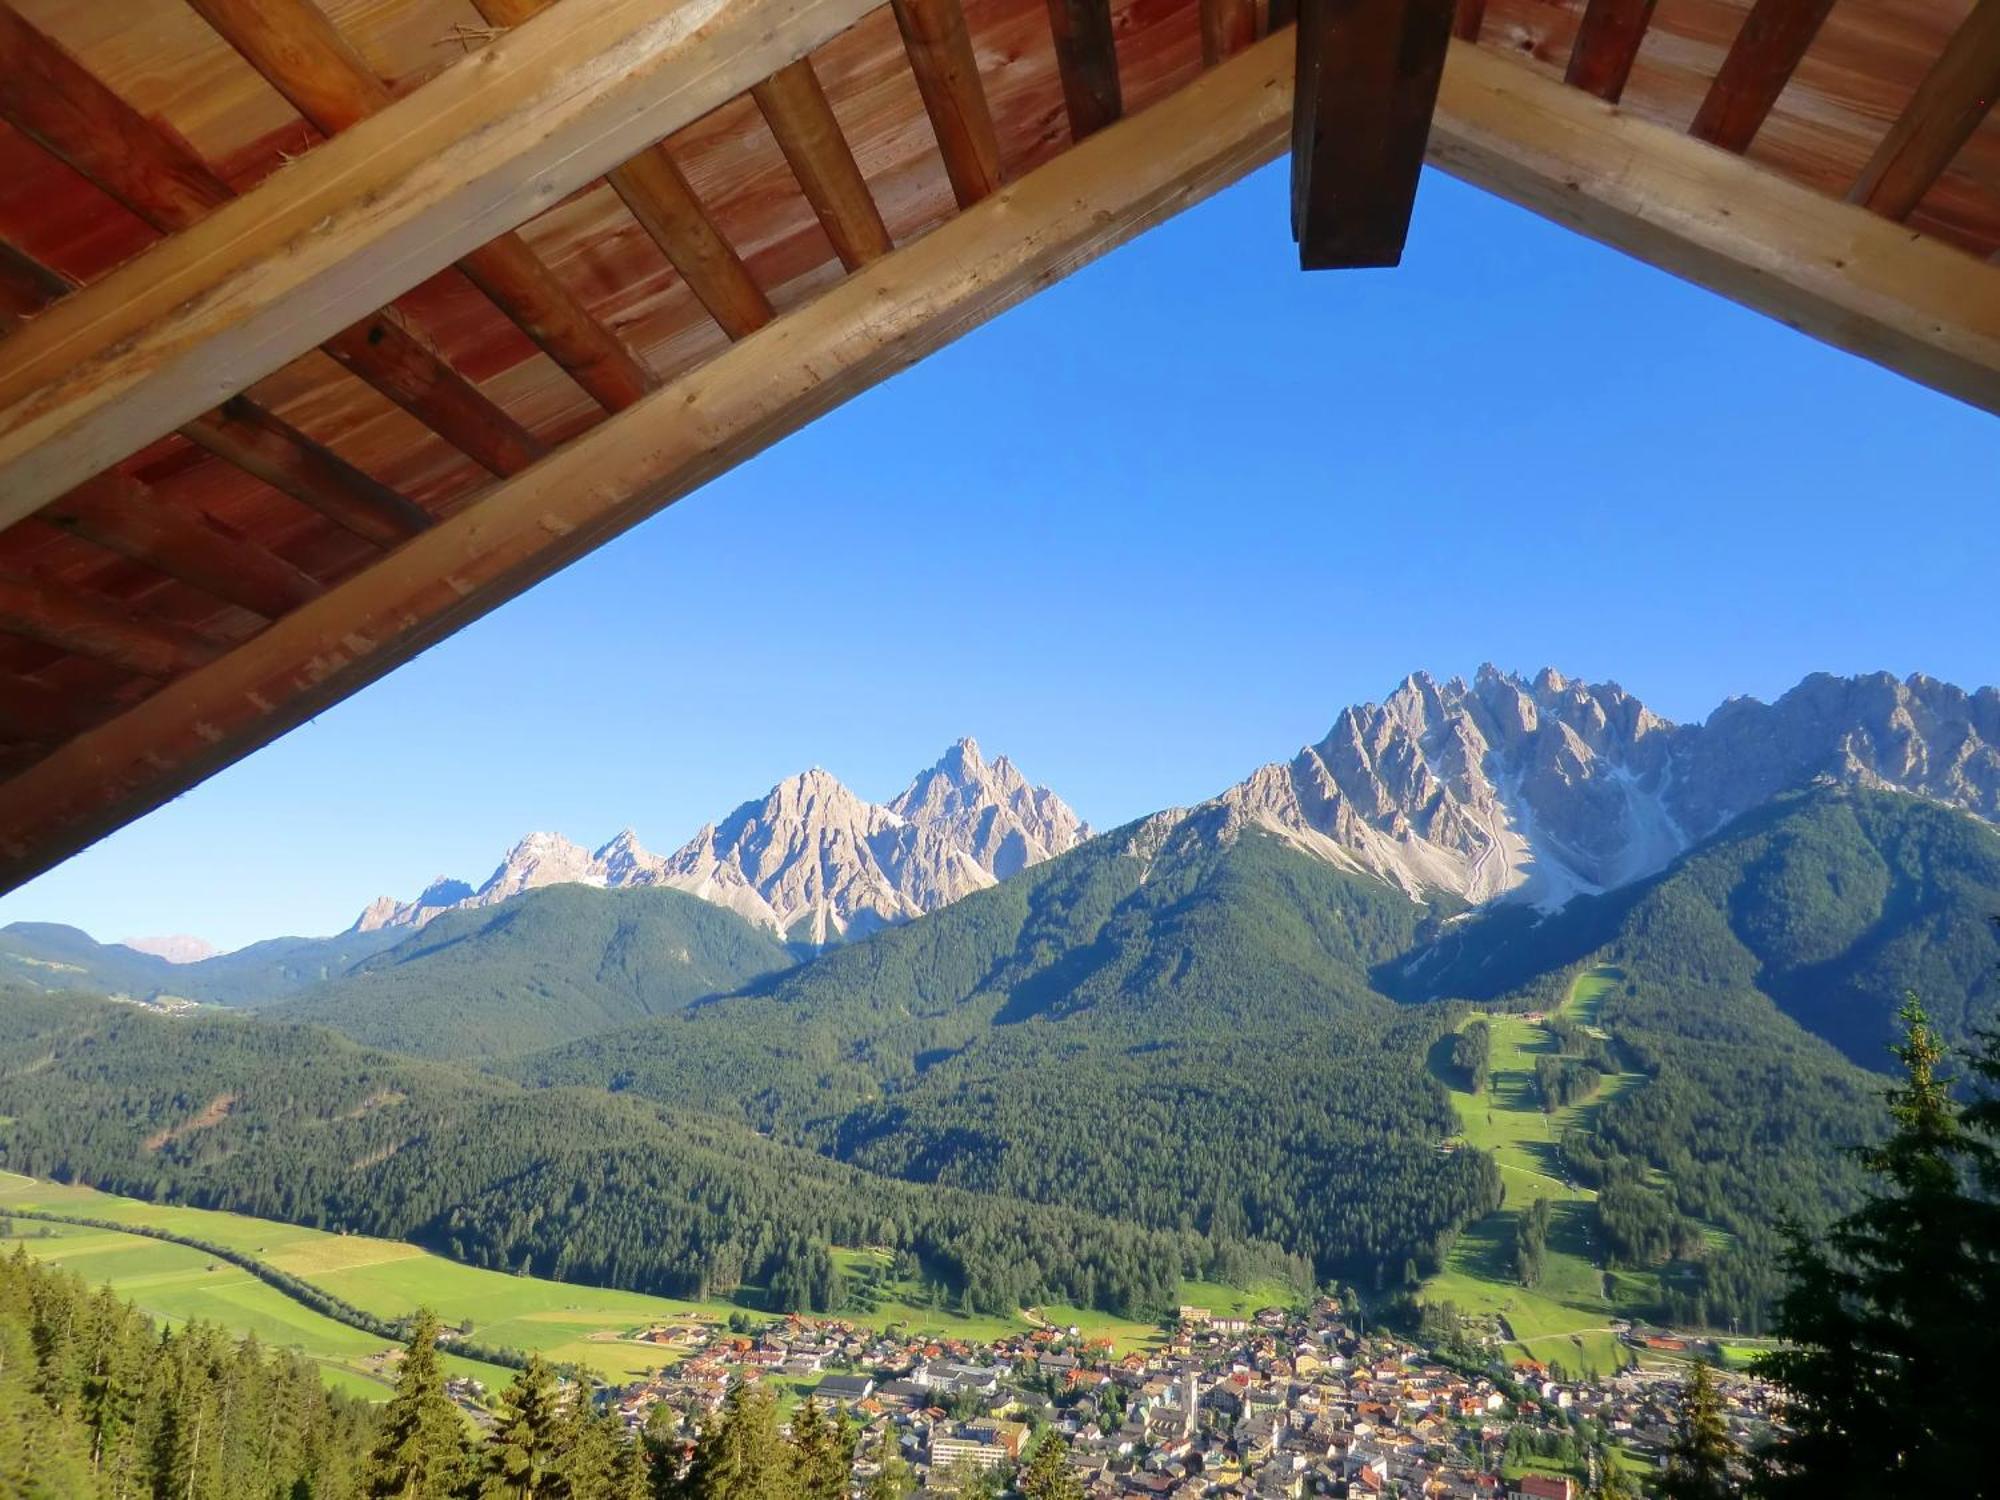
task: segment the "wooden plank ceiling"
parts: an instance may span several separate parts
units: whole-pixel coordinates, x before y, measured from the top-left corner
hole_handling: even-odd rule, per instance
[[[269,738],[800,421],[1281,149],[1291,87],[1287,0],[764,0],[657,0],[667,23],[565,99],[525,98],[593,129],[591,90],[636,89],[657,66],[663,93],[729,84],[684,124],[535,205],[237,378],[153,393],[139,374],[116,464],[72,474],[20,434],[64,415],[49,361],[103,333],[106,361],[167,324],[111,341],[91,287],[145,284],[182,234],[326,185],[300,164],[352,129],[394,132],[451,91],[423,86],[484,56],[517,26],[551,38],[617,19],[616,0],[0,0],[0,446],[0,591],[0,887],[14,885]],[[1644,204],[1571,212],[1551,183],[1598,201],[1550,146],[1531,168],[1510,163],[1505,129],[1467,121],[1519,84],[1566,142],[1601,129],[1632,151],[1672,134],[1705,142],[1682,177],[1746,198],[1814,194],[1790,220],[1875,258],[1861,212],[1908,225],[1951,280],[2000,255],[2000,0],[1457,0],[1433,161],[1970,399],[1982,399],[1992,295],[1982,280],[1966,336],[1877,286],[1746,291],[1713,270],[1719,240],[1686,252],[1681,226],[1644,228]],[[679,16],[704,40],[740,33],[747,74],[674,82]],[[1402,221],[1362,225],[1354,259],[1394,258]],[[643,446],[619,420],[668,410],[686,430]],[[1397,0],[1382,7],[1440,28],[1443,5]],[[500,164],[493,202],[511,205],[543,178],[509,182]],[[1407,194],[1375,184],[1361,197],[1407,215]],[[1365,170],[1335,129],[1315,152]],[[1952,347],[1940,362],[1901,351],[1933,336]],[[1711,175],[1699,163],[1711,149],[1744,159]],[[174,414],[146,429],[155,394]],[[100,412],[92,441],[123,429]]]

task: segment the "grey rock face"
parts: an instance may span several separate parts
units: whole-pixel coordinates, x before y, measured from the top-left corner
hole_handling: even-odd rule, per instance
[[[2000,821],[2000,693],[1989,687],[1972,694],[1924,676],[1810,677],[1773,703],[1732,699],[1699,725],[1674,725],[1614,684],[1584,684],[1546,668],[1530,680],[1487,666],[1470,683],[1411,675],[1384,702],[1344,710],[1327,736],[1286,763],[1268,765],[1193,813],[1161,816],[1225,839],[1245,827],[1260,827],[1317,856],[1391,881],[1416,894],[1444,890],[1476,903],[1509,897],[1556,907],[1578,892],[1608,890],[1660,870],[1682,850],[1770,797],[1821,778],[1924,796]]]
[[[665,885],[712,901],[792,938],[817,943],[921,915],[1074,846],[1089,830],[1052,791],[1030,784],[1004,756],[986,764],[974,742],[966,738],[886,806],[866,802],[822,769],[800,773],[704,829],[671,856],[652,855],[629,828],[595,852],[553,833],[536,833],[518,843],[479,889],[440,880],[413,902],[381,898],[364,911],[354,930],[423,925],[443,910],[490,905],[530,889],[568,881],[602,887]]]

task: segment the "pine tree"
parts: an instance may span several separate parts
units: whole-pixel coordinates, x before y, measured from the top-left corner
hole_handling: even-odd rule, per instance
[[[1041,1436],[1016,1482],[1016,1486],[1027,1500],[1083,1500],[1084,1492],[1080,1477],[1068,1463],[1069,1445],[1060,1434],[1048,1429]]]
[[[563,1500],[622,1500],[620,1466],[623,1455],[633,1448],[616,1416],[608,1413],[592,1415],[583,1413],[580,1409],[572,1415],[565,1454],[560,1465]]]
[[[1989,1194],[2000,1185],[2000,1105],[1983,1100],[1962,1113],[1938,1070],[1944,1050],[1913,995],[1900,1011],[1905,1040],[1894,1049],[1906,1078],[1886,1091],[1893,1127],[1889,1140],[1861,1157],[1875,1184],[1862,1206],[1832,1226],[1823,1247],[1795,1234],[1787,1258],[1792,1284],[1779,1307],[1776,1328],[1786,1345],[1759,1362],[1758,1371],[1786,1389],[1789,1435],[1758,1477],[1758,1492],[1769,1497],[1969,1493],[1968,1477],[1988,1472],[1987,1438],[1993,1359],[2000,1350],[2000,1213]],[[1989,1086],[2000,1083],[2000,1039],[1988,1035],[1973,1067]],[[1977,1180],[1989,1196],[1969,1190]]]
[[[505,1394],[506,1411],[486,1444],[479,1491],[480,1500],[564,1500],[567,1487],[562,1470],[573,1426],[562,1413],[559,1388],[551,1370],[539,1355],[532,1355]]]
[[[775,1400],[767,1390],[739,1380],[728,1393],[720,1411],[698,1441],[685,1488],[692,1500],[789,1500],[793,1460],[779,1435]]]
[[[1663,1500],[1725,1500],[1739,1491],[1730,1473],[1736,1450],[1730,1439],[1718,1389],[1708,1365],[1698,1360],[1683,1391],[1676,1438],[1668,1454],[1660,1490]]]
[[[911,1490],[911,1479],[908,1467],[900,1456],[892,1433],[885,1433],[881,1440],[878,1457],[879,1471],[870,1481],[866,1494],[866,1500],[904,1500]]]
[[[796,1475],[794,1494],[806,1500],[844,1500],[852,1462],[853,1438],[851,1423],[842,1412],[836,1420],[825,1417],[814,1400],[809,1398],[793,1416],[791,1435]]]
[[[458,1409],[447,1394],[436,1344],[440,1326],[437,1316],[426,1307],[417,1313],[393,1397],[384,1407],[379,1433],[364,1470],[362,1493],[374,1500],[450,1500],[464,1483],[467,1461],[465,1426]]]

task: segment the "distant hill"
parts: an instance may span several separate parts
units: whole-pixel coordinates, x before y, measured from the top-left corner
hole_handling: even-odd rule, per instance
[[[768,931],[726,909],[663,887],[603,890],[572,884],[533,890],[503,904],[446,912],[413,934],[401,928],[368,935],[399,937],[403,941],[364,960],[343,976],[296,995],[272,1008],[276,1019],[327,1026],[366,1043],[425,1057],[486,1058],[542,1048],[683,1008],[706,996],[733,990],[795,964],[795,956]]]
[[[267,1003],[347,972],[353,965],[395,942],[401,933],[346,933],[330,938],[275,938],[192,963],[179,963],[120,944],[100,943],[78,928],[52,923],[15,922],[0,930],[0,980],[52,991],[79,989],[143,1000],[173,997],[216,1004],[252,1006]]]

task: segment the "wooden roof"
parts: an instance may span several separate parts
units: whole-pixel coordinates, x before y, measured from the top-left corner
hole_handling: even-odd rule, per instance
[[[0,886],[17,883],[273,736],[871,381],[1284,149],[1293,75],[1283,0],[627,0],[0,0],[0,702]],[[1531,0],[1461,0],[1428,149],[1434,163],[1972,402],[2000,404],[2000,115],[2000,0]]]

